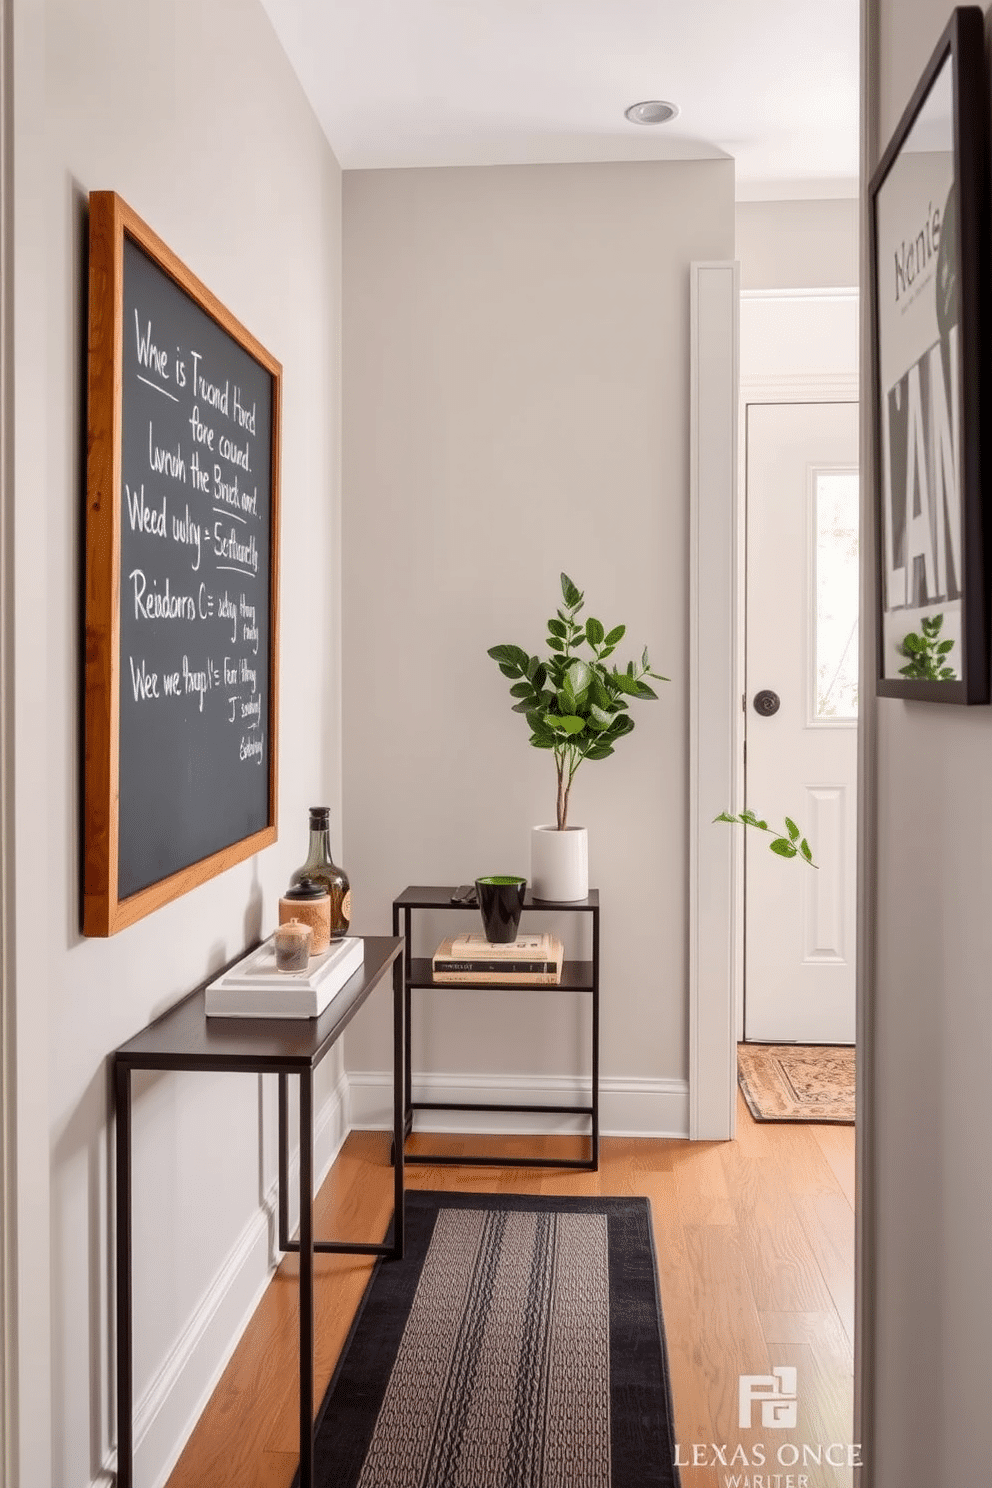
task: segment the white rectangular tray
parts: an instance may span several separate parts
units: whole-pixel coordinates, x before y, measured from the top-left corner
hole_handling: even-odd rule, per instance
[[[349,937],[331,944],[328,950],[310,959],[307,970],[294,973],[279,972],[276,968],[273,942],[271,937],[206,987],[206,1009],[207,1016],[271,1018],[315,1018],[322,1012],[364,961],[364,943],[360,937]]]

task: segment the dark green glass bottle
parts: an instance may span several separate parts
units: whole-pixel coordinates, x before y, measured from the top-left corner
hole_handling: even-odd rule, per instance
[[[310,829],[309,851],[305,863],[292,874],[290,882],[291,888],[305,878],[316,880],[326,887],[330,897],[330,934],[332,942],[347,936],[351,918],[351,899],[350,884],[347,874],[333,862],[330,845],[330,810],[327,806],[310,807],[309,815]]]

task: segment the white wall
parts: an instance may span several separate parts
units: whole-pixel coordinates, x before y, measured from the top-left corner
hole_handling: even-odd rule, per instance
[[[349,172],[344,181],[344,572],[345,810],[357,929],[383,929],[392,897],[408,883],[456,883],[486,872],[529,872],[529,827],[554,819],[554,768],[550,754],[534,750],[487,647],[503,641],[541,650],[563,569],[587,592],[587,614],[629,626],[623,661],[649,643],[652,662],[673,681],[659,685],[660,701],[635,707],[636,730],[607,762],[584,764],[574,782],[569,820],[590,828],[590,877],[603,896],[603,1126],[615,1129],[684,1130],[687,1059],[686,942],[688,334],[690,260],[733,258],[733,163],[693,163]],[[418,1000],[414,1068],[476,1076],[498,1093],[515,1076],[568,1075],[584,1058],[586,1037],[575,999],[434,994]],[[349,1070],[385,1071],[389,1048],[385,1012],[369,1007],[346,1038]],[[439,920],[423,944],[425,953],[451,928]]]
[[[852,197],[818,200],[738,201],[736,208],[736,252],[741,264],[741,290],[849,288],[858,284],[858,201]]]
[[[830,398],[836,385],[857,377],[859,348],[859,304],[857,291],[835,291],[819,294],[808,291],[743,295],[741,302],[741,376],[744,395],[753,397],[753,385],[760,385],[762,402],[773,398],[777,394],[788,400],[800,380],[808,394]]]
[[[874,1488],[907,1488],[988,1480],[987,1382],[992,1372],[992,1193],[988,1156],[992,1140],[989,1070],[992,1030],[989,978],[992,936],[988,906],[992,875],[988,844],[992,831],[992,714],[988,708],[966,709],[882,699],[877,704],[878,838],[874,1081],[876,1440]],[[885,146],[951,11],[947,0],[869,0],[879,22],[878,72],[869,80],[870,102],[879,107],[880,145]]]
[[[113,1438],[109,1164],[113,1158],[108,1053],[275,919],[277,896],[304,852],[310,799],[340,802],[339,170],[257,0],[166,0],[152,5],[128,0],[15,0],[16,179],[15,478],[16,941],[20,1479],[21,1488],[82,1488],[98,1475]],[[284,365],[279,843],[106,942],[79,935],[81,591],[85,444],[86,193],[99,187],[117,190]],[[135,1384],[149,1432],[139,1453],[139,1483],[158,1480],[268,1270],[268,1227],[263,1202],[274,1175],[274,1091],[253,1077],[160,1077],[138,1081],[135,1111]],[[211,1286],[219,1309],[213,1330],[182,1339]],[[158,1413],[147,1421],[152,1381]]]

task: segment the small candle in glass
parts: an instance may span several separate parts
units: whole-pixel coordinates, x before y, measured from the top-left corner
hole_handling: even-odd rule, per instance
[[[311,926],[294,919],[281,925],[273,934],[276,966],[280,972],[293,973],[308,970],[313,932]]]

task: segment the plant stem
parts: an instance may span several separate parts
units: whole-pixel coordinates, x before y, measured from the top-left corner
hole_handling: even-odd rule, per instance
[[[556,760],[558,779],[557,802],[557,826],[559,831],[565,829],[567,819],[568,797],[571,780],[571,774],[566,771],[565,755],[564,751],[560,752],[556,751]]]
[[[797,845],[799,839],[791,840],[787,834],[770,827],[766,823],[763,827],[758,821],[744,821],[739,817],[733,819],[743,824],[765,832],[777,840],[791,841],[791,845],[796,849],[795,856],[799,857],[811,867],[819,871],[819,866],[810,858],[806,858]]]
[[[558,782],[557,807],[557,818],[558,830],[566,830],[567,818],[569,795],[572,782],[579,765],[585,756],[585,751],[572,744],[555,751]]]

